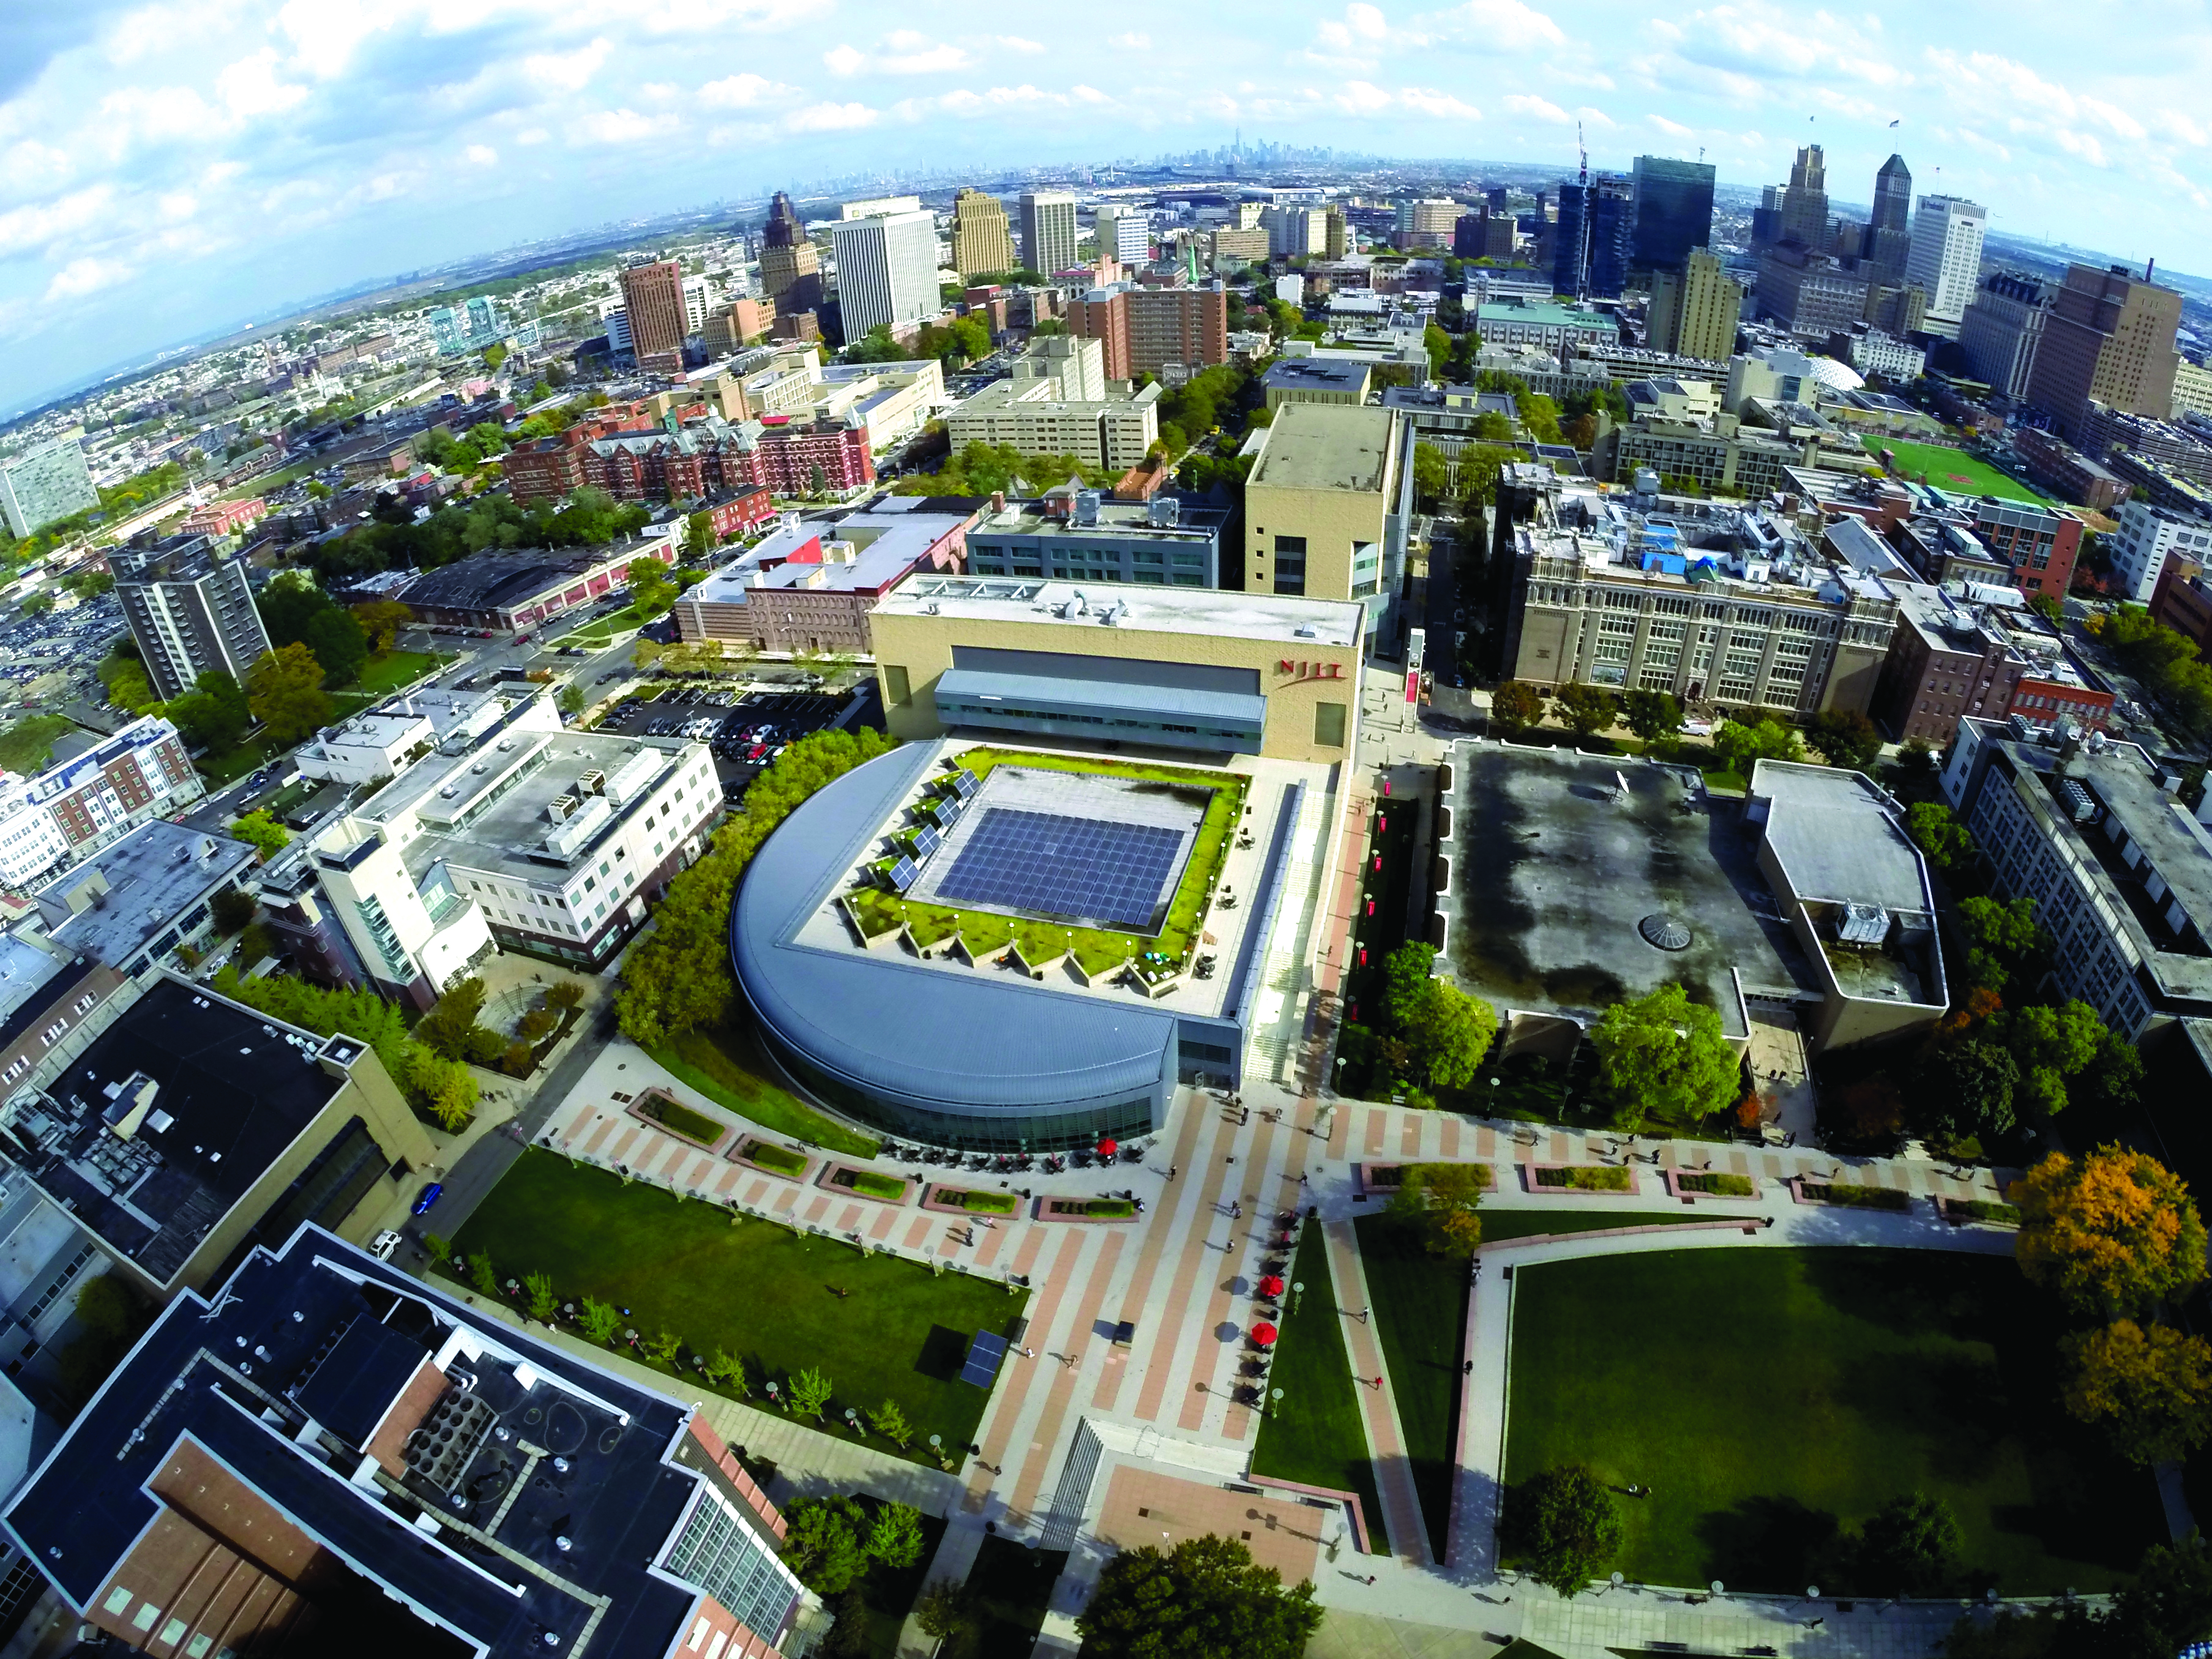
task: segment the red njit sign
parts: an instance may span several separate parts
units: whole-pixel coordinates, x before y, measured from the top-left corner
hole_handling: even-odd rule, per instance
[[[1406,701],[1409,705],[1418,703],[1421,680],[1421,672],[1417,668],[1408,671],[1406,682]]]
[[[1341,680],[1343,677],[1341,662],[1304,661],[1285,659],[1278,660],[1278,674],[1289,676],[1293,683],[1312,680]]]

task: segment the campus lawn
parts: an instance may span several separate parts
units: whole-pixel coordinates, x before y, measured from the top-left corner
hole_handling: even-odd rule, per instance
[[[414,681],[447,659],[437,653],[393,649],[367,662],[353,686],[347,690],[374,697],[385,696]]]
[[[1954,492],[1996,495],[2004,499],[2041,503],[2049,500],[1975,456],[1951,448],[1869,436],[1862,440],[1869,455],[1886,447],[1893,451],[1901,477],[1917,483],[1923,477],[1931,487]]]
[[[773,1070],[749,1029],[721,1027],[697,1029],[678,1035],[647,1051],[659,1065],[709,1098],[765,1130],[807,1141],[833,1152],[861,1158],[874,1157],[878,1142],[828,1119],[775,1081]]]
[[[464,1255],[489,1250],[501,1280],[546,1272],[563,1302],[589,1295],[632,1310],[624,1324],[648,1338],[665,1331],[680,1336],[688,1353],[722,1348],[744,1360],[754,1404],[766,1407],[765,1382],[787,1386],[796,1370],[815,1366],[836,1386],[821,1427],[842,1434],[847,1406],[869,1413],[896,1399],[915,1428],[908,1455],[926,1460],[932,1433],[956,1449],[971,1442],[988,1394],[958,1379],[967,1347],[979,1328],[1003,1334],[1024,1311],[1028,1292],[961,1273],[942,1273],[884,1254],[865,1258],[851,1244],[731,1212],[594,1168],[572,1166],[558,1153],[531,1147],[465,1222],[453,1244]],[[866,1442],[879,1451],[896,1449],[872,1431]],[[687,1369],[685,1388],[708,1386]]]
[[[1356,1383],[1352,1376],[1322,1231],[1316,1224],[1304,1229],[1287,1278],[1305,1286],[1303,1297],[1286,1299],[1277,1354],[1265,1386],[1283,1390],[1283,1400],[1270,1404],[1255,1437],[1253,1473],[1358,1494],[1374,1551],[1388,1554],[1389,1548]]]
[[[617,631],[641,627],[649,619],[640,616],[633,605],[590,621],[559,637],[557,642],[580,645],[590,643],[605,644]]]
[[[1420,1230],[1386,1213],[1358,1218],[1355,1228],[1371,1304],[1371,1316],[1389,1370],[1401,1435],[1435,1559],[1443,1559],[1447,1547],[1452,1485],[1455,1460],[1468,1287],[1467,1267],[1427,1253]]]
[[[1716,1211],[1638,1212],[1582,1209],[1565,1211],[1487,1209],[1481,1214],[1483,1242],[1501,1243],[1532,1237],[1571,1233],[1622,1227],[1677,1225],[1732,1219],[1725,1214]]]
[[[219,787],[234,781],[267,763],[271,752],[270,745],[264,740],[251,740],[230,750],[206,755],[195,763],[210,785]]]
[[[1558,1262],[1516,1268],[1505,1477],[1513,1485],[1558,1463],[1584,1462],[1611,1485],[1650,1485],[1649,1499],[1623,1499],[1627,1542],[1617,1565],[1632,1581],[1786,1592],[1815,1582],[1833,1594],[1855,1591],[1837,1539],[1893,1497],[1920,1490],[1945,1501],[1962,1528],[1961,1589],[2025,1595],[2106,1589],[2130,1573],[2143,1549],[2165,1534],[2151,1476],[2118,1463],[2058,1407],[2054,1373],[2057,1321],[2009,1259],[1937,1251],[1820,1249],[1686,1251]]]

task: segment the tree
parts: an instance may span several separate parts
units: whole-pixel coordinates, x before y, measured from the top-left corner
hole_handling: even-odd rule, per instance
[[[444,1266],[453,1259],[453,1248],[450,1239],[434,1234],[424,1233],[420,1239],[422,1248],[434,1265]]]
[[[2061,1339],[2062,1399],[2070,1416],[2103,1429],[2118,1455],[2143,1467],[2182,1459],[2212,1437],[2212,1343],[2161,1324],[2143,1326],[2124,1317],[2095,1330],[2073,1333]]]
[[[681,1339],[675,1334],[664,1330],[644,1340],[644,1351],[649,1361],[659,1365],[673,1367],[681,1351]]]
[[[1613,1493],[1587,1466],[1568,1465],[1548,1469],[1509,1493],[1505,1528],[1513,1550],[1531,1560],[1535,1577],[1565,1596],[1573,1597],[1606,1571],[1622,1545],[1624,1528]]]
[[[585,1296],[580,1304],[578,1322],[584,1334],[595,1342],[610,1343],[621,1326],[621,1316],[615,1305]]]
[[[1669,982],[1636,1000],[1617,1002],[1607,1009],[1590,1034],[1599,1060],[1598,1091],[1610,1107],[1614,1127],[1632,1130],[1649,1121],[1686,1126],[1732,1106],[1740,1091],[1741,1064],[1723,1034],[1719,1015],[1711,1008],[1691,1003],[1683,986]]]
[[[740,1358],[718,1347],[703,1360],[703,1374],[712,1384],[726,1389],[732,1389],[750,1399],[745,1367]]]
[[[1972,836],[1964,825],[1959,823],[1949,808],[1940,802],[1918,802],[1909,807],[1906,816],[1906,831],[1931,866],[1946,872],[1966,868],[1978,850]]]
[[[1723,722],[1711,738],[1712,748],[1727,761],[1730,770],[1747,776],[1757,760],[1796,761],[1802,758],[1802,746],[1796,732],[1770,717],[1751,720],[1732,720]]]
[[[797,1499],[783,1507],[788,1528],[781,1549],[786,1562],[807,1588],[825,1597],[840,1594],[866,1571],[870,1558],[861,1539],[868,1519],[860,1504],[850,1496],[833,1495],[826,1498]]]
[[[1613,724],[1619,714],[1619,701],[1612,691],[1601,687],[1580,684],[1570,684],[1560,688],[1554,695],[1553,711],[1577,738],[1589,738]]]
[[[49,592],[39,591],[27,595],[20,604],[20,611],[27,617],[44,615],[52,611],[56,602],[54,595]]]
[[[2177,1301],[2205,1277],[2206,1231],[2185,1185],[2153,1158],[2132,1150],[2108,1145],[2078,1158],[2062,1152],[2049,1155],[2015,1184],[2010,1195],[2023,1214],[2014,1251],[2025,1274],[2077,1314],[2107,1319],[2143,1316],[2160,1302]]]
[[[833,1392],[832,1383],[815,1368],[808,1368],[792,1376],[787,1392],[791,1408],[794,1414],[811,1417],[820,1422]]]
[[[229,834],[253,847],[264,862],[288,844],[292,836],[286,827],[270,817],[265,811],[258,809],[232,821]]]
[[[2030,1006],[2001,1013],[1991,1019],[1989,1029],[1993,1038],[2007,1046],[2021,1073],[2024,1100],[2047,1115],[2057,1114],[2068,1104],[2067,1080],[2082,1072],[2100,1053],[2106,1030],[2095,1010],[2076,999],[2057,1007]]]
[[[1517,680],[1503,683],[1491,696],[1490,724],[1504,737],[1516,736],[1540,724],[1545,710],[1545,697],[1534,686]]]
[[[210,902],[211,914],[218,932],[225,936],[237,933],[253,921],[258,910],[258,901],[251,895],[235,887],[227,887],[214,896]]]
[[[1941,1043],[1917,1074],[1919,1104],[1915,1115],[1916,1127],[1929,1139],[1947,1143],[2008,1132],[2016,1122],[2015,1097],[2019,1087],[2019,1068],[2010,1054],[1998,1044],[1977,1038]]]
[[[193,690],[170,702],[163,712],[188,739],[214,753],[224,753],[238,746],[252,716],[245,691],[228,672],[212,669],[198,675]]]
[[[880,1407],[870,1413],[870,1421],[878,1432],[890,1439],[902,1449],[907,1447],[913,1436],[912,1426],[896,1401],[887,1398]]]
[[[2118,1590],[2102,1623],[2106,1641],[2096,1659],[2164,1659],[2212,1636],[2212,1553],[2199,1534],[2194,1531],[2185,1539],[2148,1549],[2139,1565],[2135,1582]]]
[[[2034,901],[2024,896],[2005,902],[1974,895],[1958,901],[1956,919],[1968,947],[1966,981],[2002,994],[2029,957],[2039,950],[2040,936],[2034,917]]]
[[[1887,1595],[1927,1596],[1939,1594],[1947,1587],[1963,1537],[1954,1516],[1942,1500],[1917,1492],[1888,1499],[1864,1525],[1857,1543],[1857,1566],[1866,1586]]]
[[[562,980],[548,987],[544,994],[544,1005],[557,1011],[564,1011],[579,1007],[586,995],[583,987],[573,981]]]
[[[470,1269],[473,1284],[479,1292],[487,1296],[496,1296],[500,1289],[496,1268],[488,1251],[479,1251],[471,1258]]]
[[[1108,1562],[1076,1623],[1086,1659],[1297,1659],[1322,1620],[1310,1581],[1285,1590],[1275,1569],[1255,1565],[1242,1541],[1211,1534],[1185,1540],[1166,1553],[1150,1546],[1124,1550]]]
[[[1465,994],[1447,979],[1426,979],[1414,996],[1401,1023],[1402,1034],[1412,1052],[1417,1067],[1432,1089],[1461,1089],[1471,1082],[1486,1054],[1496,1033],[1497,1016],[1491,1005]]]
[[[526,1293],[528,1312],[533,1319],[550,1323],[558,1305],[558,1298],[550,1276],[541,1270],[526,1275],[523,1281]]]
[[[1881,734],[1865,714],[1854,709],[1825,709],[1813,715],[1805,724],[1806,740],[1830,767],[1863,771],[1873,763],[1881,751]]]
[[[1423,941],[1408,941],[1397,946],[1384,961],[1383,1006],[1391,1025],[1401,1027],[1413,1014],[1423,988],[1430,981],[1437,950]]]
[[[915,1606],[914,1615],[922,1632],[941,1644],[973,1628],[975,1618],[975,1596],[964,1583],[947,1577],[933,1582]]]
[[[1424,330],[1424,343],[1430,362],[1431,375],[1443,378],[1453,355],[1452,336],[1432,321]]]
[[[294,641],[264,653],[248,670],[246,689],[251,713],[268,728],[269,741],[281,748],[295,744],[330,721],[333,705],[323,688],[325,674],[321,665],[307,645]]]
[[[556,706],[562,713],[572,716],[580,715],[586,705],[585,693],[580,686],[572,683],[562,687],[556,699]]]
[[[399,629],[411,625],[415,618],[410,607],[396,601],[380,599],[358,604],[351,608],[351,613],[362,629],[373,650],[380,655],[390,650]]]
[[[711,553],[718,544],[712,514],[702,509],[688,516],[683,543],[683,552],[688,556],[703,557]]]
[[[1630,690],[1622,697],[1622,723],[1649,746],[1660,746],[1680,731],[1686,720],[1682,705],[1672,693],[1644,690]]]
[[[453,983],[416,1024],[414,1036],[437,1054],[451,1060],[465,1057],[471,1033],[479,1029],[478,1020],[486,1000],[486,988],[482,980],[472,976]]]
[[[1389,1213],[1422,1230],[1426,1248],[1431,1254],[1463,1261],[1470,1258],[1482,1240],[1479,1209],[1484,1193],[1480,1165],[1464,1164],[1421,1164],[1401,1168],[1400,1188],[1389,1203]]]
[[[632,605],[639,617],[650,620],[665,613],[674,604],[678,590],[668,577],[659,561],[644,556],[632,561],[626,570]]]
[[[870,1555],[894,1570],[902,1570],[914,1565],[920,1558],[924,1543],[918,1510],[906,1504],[892,1501],[881,1504],[867,1536],[866,1547]]]
[[[1449,465],[1442,451],[1431,444],[1417,443],[1413,458],[1413,477],[1416,494],[1425,503],[1433,504],[1440,501],[1446,493],[1449,476]]]

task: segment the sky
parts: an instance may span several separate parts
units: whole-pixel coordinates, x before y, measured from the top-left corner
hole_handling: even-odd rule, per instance
[[[0,12],[0,414],[90,371],[358,282],[580,227],[858,173],[1102,163],[1258,138],[1415,158],[1569,161],[1580,120],[1596,167],[1624,169],[1637,153],[1706,156],[1726,184],[1784,179],[1796,144],[1824,143],[1832,198],[1863,202],[1890,151],[1905,155],[1919,190],[1969,195],[1990,207],[1993,230],[2054,238],[2212,273],[2212,19],[2202,0],[2133,0],[2125,7],[1980,0],[1824,10],[1753,0],[1692,9],[1485,0],[1432,10],[1365,3],[997,8],[852,0],[31,0]]]

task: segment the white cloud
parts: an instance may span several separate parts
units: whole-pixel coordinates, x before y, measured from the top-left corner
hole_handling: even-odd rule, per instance
[[[995,44],[1002,49],[1026,55],[1043,54],[1048,49],[1044,44],[1021,37],[1011,35],[994,36]]]
[[[580,49],[564,53],[538,53],[523,59],[523,72],[538,88],[549,93],[576,93],[589,85],[612,51],[611,43],[602,36]]]
[[[1417,22],[1416,27],[1425,33],[1439,33],[1479,49],[1500,52],[1520,53],[1565,46],[1566,35],[1553,18],[1519,0],[1467,0],[1466,3]]]
[[[49,203],[29,204],[0,214],[0,249],[52,244],[105,220],[116,195],[112,186],[102,182]]]
[[[700,105],[711,109],[750,108],[795,95],[797,89],[744,71],[702,86],[696,95]]]
[[[848,44],[842,44],[823,53],[823,63],[833,73],[842,76],[848,76],[858,72],[867,62],[866,55]]]
[[[1681,140],[1688,140],[1697,137],[1696,130],[1656,113],[1646,118],[1650,125],[1666,136]]]
[[[594,112],[571,124],[570,135],[580,142],[612,145],[628,144],[667,136],[679,130],[682,118],[672,112],[646,115],[626,106],[613,110]]]
[[[781,125],[786,131],[799,132],[824,132],[859,129],[873,125],[879,118],[878,112],[859,102],[822,102],[803,108],[792,114]]]
[[[1352,81],[1346,84],[1332,100],[1342,110],[1355,116],[1371,114],[1389,106],[1393,101],[1392,94],[1364,81]]]
[[[823,54],[824,64],[836,75],[848,76],[865,71],[892,75],[948,74],[968,67],[972,59],[963,49],[911,30],[898,30],[885,35],[874,52],[864,52],[844,42]]]
[[[1564,109],[1540,97],[1529,94],[1508,94],[1503,100],[1504,108],[1510,113],[1528,119],[1554,125],[1567,125],[1573,119]]]
[[[1437,118],[1466,120],[1481,119],[1480,109],[1454,96],[1438,90],[1410,87],[1402,89],[1399,95],[1402,104],[1411,111]]]
[[[496,165],[500,158],[498,151],[491,146],[480,143],[471,143],[464,151],[464,158],[474,166],[489,167]]]
[[[82,297],[122,283],[136,274],[136,268],[116,261],[82,257],[71,261],[55,273],[46,289],[44,298],[50,301]]]
[[[544,143],[550,141],[551,135],[546,128],[532,125],[516,133],[514,141],[520,145],[532,146]]]
[[[1149,51],[1152,44],[1151,35],[1139,32],[1128,32],[1108,37],[1106,44],[1130,50]]]
[[[228,65],[216,78],[216,94],[233,118],[241,120],[282,112],[302,102],[309,95],[305,87],[281,82],[276,75],[277,54],[272,47],[265,49]]]

